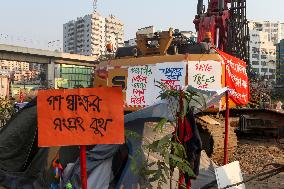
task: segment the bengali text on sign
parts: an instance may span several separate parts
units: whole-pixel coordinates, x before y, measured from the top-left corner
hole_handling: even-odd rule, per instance
[[[119,144],[124,143],[124,131],[123,108],[123,103],[122,90],[119,88],[108,88],[96,88],[57,90],[47,90],[39,91],[37,101],[38,107],[38,138],[39,146],[43,147],[50,146],[88,145],[99,144]]]
[[[221,81],[222,71],[222,67],[221,62],[217,61],[190,61],[188,64],[188,84],[195,88],[200,89],[206,90],[207,89],[217,90],[221,89],[222,85]]]
[[[155,87],[154,91],[158,94],[155,95],[156,99],[160,94],[163,91],[161,90],[163,89],[159,88],[159,84],[164,84],[167,89],[176,90],[181,90],[185,85],[186,65],[186,63],[184,62],[166,62],[164,63],[160,63],[156,65],[155,76]]]
[[[230,97],[236,104],[242,105],[246,105],[249,101],[249,84],[247,72],[246,67],[246,63],[243,61],[237,58],[218,50],[217,51],[223,59],[223,63],[225,64],[226,72],[226,85],[229,89]]]

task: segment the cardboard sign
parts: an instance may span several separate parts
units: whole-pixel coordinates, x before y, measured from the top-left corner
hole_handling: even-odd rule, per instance
[[[221,79],[222,77],[222,67],[221,62],[217,61],[189,61],[188,66],[188,84],[195,88],[200,89],[204,89],[204,90],[208,89],[215,90],[220,90],[222,87]]]
[[[181,90],[185,85],[186,67],[186,63],[184,62],[168,62],[164,63],[160,63],[156,65],[155,74],[154,73],[155,77],[154,76],[155,82],[155,87],[154,92],[157,94],[154,96],[158,97],[162,91],[161,88],[157,87],[156,85],[159,85],[158,81],[159,82],[164,83],[167,87],[167,88],[175,90]]]
[[[138,106],[145,106],[149,105],[153,103],[154,95],[153,96],[154,82],[154,66],[150,66],[146,65],[144,66],[139,66],[129,67],[128,69],[127,90],[126,94],[127,92],[126,99],[127,105]]]
[[[230,97],[236,104],[240,105],[244,105],[248,104],[249,100],[249,83],[246,68],[246,63],[243,61],[237,58],[223,52],[217,49],[216,50],[220,55],[223,59],[223,63],[225,64],[226,70],[226,85],[230,90]]]
[[[216,178],[218,186],[218,189],[224,188],[231,185],[238,183],[243,181],[243,179],[239,163],[240,162],[236,161],[231,163],[215,169]],[[245,185],[243,184],[232,187],[229,188],[231,189],[245,189]]]
[[[119,144],[124,143],[124,129],[123,100],[121,88],[86,88],[84,89],[52,90],[47,90],[39,91],[37,100],[38,108],[38,143],[40,147],[55,146],[80,145],[107,144]]]

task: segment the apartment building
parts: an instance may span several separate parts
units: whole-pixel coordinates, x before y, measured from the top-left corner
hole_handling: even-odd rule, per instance
[[[0,69],[11,71],[25,71],[29,70],[30,65],[28,64],[30,63],[24,62],[10,61],[4,60],[0,60]]]
[[[105,25],[106,23],[105,30],[106,44],[112,44],[114,49],[112,50],[116,51],[118,47],[123,47],[124,45],[124,27],[123,23],[114,16],[112,15],[111,15],[105,19]]]
[[[250,59],[252,67],[255,73],[261,76],[272,81],[276,81],[276,47],[273,43],[273,42],[269,40],[269,33],[267,32],[260,31],[253,29],[254,30],[250,30]]]
[[[84,16],[68,22],[63,25],[63,51],[69,53],[80,54],[90,56],[99,56],[106,53],[106,44],[111,43],[115,48],[123,46],[124,36],[124,27],[123,23],[112,15],[106,18],[105,18],[98,13],[96,11],[95,13],[89,14]]]
[[[282,23],[278,21],[272,22],[274,21],[249,21],[249,27],[252,31],[253,30],[264,32],[267,32],[268,34],[268,40],[273,42],[275,44],[279,43],[282,38],[283,40],[284,36],[284,23]]]
[[[284,86],[284,39],[280,40],[280,43],[277,44],[276,48],[277,48],[276,52],[277,56],[276,55],[277,69],[277,85],[282,86]]]

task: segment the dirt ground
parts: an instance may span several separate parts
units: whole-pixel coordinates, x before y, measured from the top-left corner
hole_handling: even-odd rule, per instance
[[[277,163],[284,164],[284,145],[280,145],[275,139],[262,139],[248,138],[246,139],[239,139],[238,146],[234,156],[234,160],[240,161],[241,169],[243,173],[245,178],[248,178],[260,172],[265,165],[273,163]],[[246,183],[246,189],[284,189],[284,173],[282,173],[261,181],[257,180]],[[268,169],[272,169],[269,166]]]

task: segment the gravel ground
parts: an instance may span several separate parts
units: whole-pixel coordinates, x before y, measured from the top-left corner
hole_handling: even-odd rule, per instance
[[[236,151],[234,156],[234,160],[240,161],[241,169],[245,178],[249,178],[251,176],[260,172],[265,165],[272,163],[277,163],[284,164],[284,149],[282,146],[278,145],[276,141],[271,139],[249,139],[251,140],[245,139],[239,139],[239,143]],[[246,189],[284,189],[284,173],[281,173],[270,178],[262,181],[255,180],[250,182],[246,183]]]

